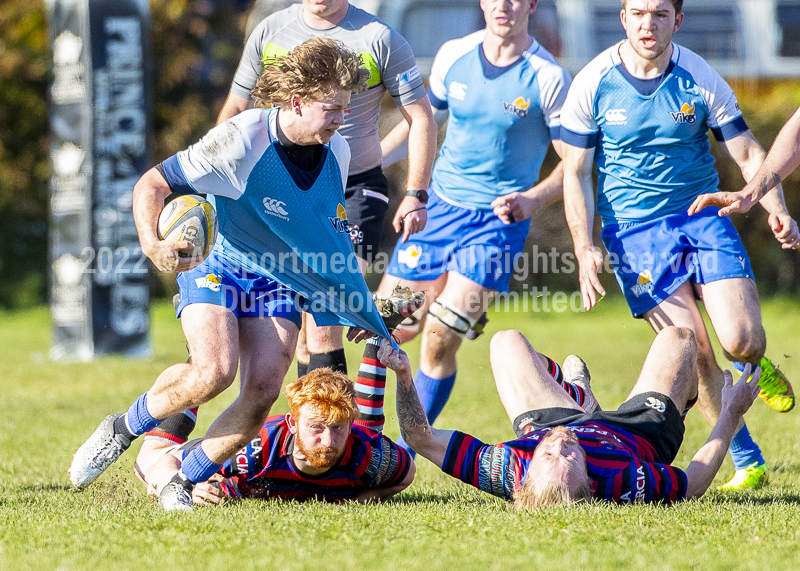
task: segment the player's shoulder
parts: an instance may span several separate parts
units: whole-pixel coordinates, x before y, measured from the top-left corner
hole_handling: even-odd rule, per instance
[[[559,64],[553,55],[534,39],[531,46],[521,55],[527,63],[535,72],[540,85],[547,84],[561,84],[567,87],[571,84],[571,77],[567,71]]]
[[[677,44],[673,44],[673,51],[672,60],[678,73],[684,72],[688,74],[694,82],[702,85],[710,83],[716,83],[721,77],[717,71],[701,56],[689,49]]]
[[[336,25],[340,28],[356,32],[370,43],[383,43],[393,47],[397,44],[408,44],[403,36],[388,24],[377,16],[351,4],[348,12],[344,19]]]
[[[621,64],[619,53],[619,48],[620,42],[606,49],[596,56],[580,70],[573,80],[576,85],[597,85],[612,69]]]
[[[251,109],[243,112],[214,127],[195,144],[185,151],[191,155],[202,155],[213,165],[225,165],[232,166],[237,164],[249,154],[255,148],[266,148],[270,143],[273,136],[270,131],[270,113],[275,110],[263,109]]]
[[[438,50],[434,60],[431,74],[444,78],[447,73],[454,63],[469,53],[479,45],[483,40],[485,36],[485,30],[480,30],[466,36],[450,40],[444,43]]]
[[[462,37],[449,40],[440,46],[435,58],[457,59],[469,52],[482,42],[485,36],[486,30],[482,29]]]

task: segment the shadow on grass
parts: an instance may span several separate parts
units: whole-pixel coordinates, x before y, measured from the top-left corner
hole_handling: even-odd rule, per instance
[[[800,505],[800,493],[780,492],[772,492],[766,491],[721,492],[712,494],[703,499],[705,503],[716,504],[759,505],[786,504],[791,504]]]

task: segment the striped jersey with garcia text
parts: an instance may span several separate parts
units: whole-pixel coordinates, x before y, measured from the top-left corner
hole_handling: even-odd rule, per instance
[[[585,421],[565,425],[577,435],[580,445],[586,453],[587,471],[592,481],[592,490],[595,498],[621,503],[636,502],[671,502],[683,499],[686,495],[687,477],[683,471],[672,466],[655,462],[655,449],[644,438],[603,422]],[[490,446],[465,433],[453,432],[442,467],[442,471],[482,490],[510,501],[515,490],[523,484],[537,445],[551,431],[547,428],[534,431],[519,439]]]

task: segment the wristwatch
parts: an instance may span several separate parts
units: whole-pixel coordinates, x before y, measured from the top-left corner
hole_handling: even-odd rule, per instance
[[[428,201],[428,194],[426,190],[406,190],[406,196],[411,196],[417,198],[422,204],[426,204]]]

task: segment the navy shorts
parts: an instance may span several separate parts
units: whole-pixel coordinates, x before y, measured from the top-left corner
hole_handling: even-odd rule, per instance
[[[534,430],[564,426],[574,423],[596,421],[618,428],[639,436],[651,444],[656,452],[655,462],[671,464],[674,460],[682,443],[685,429],[681,414],[671,399],[667,396],[657,392],[648,392],[637,395],[625,402],[615,411],[600,411],[592,413],[584,413],[574,409],[562,408],[553,408],[534,410],[520,415],[513,423],[513,429],[519,438]]]
[[[388,181],[379,166],[361,173],[349,176],[347,180],[347,187],[345,191],[345,205],[348,216],[348,224],[350,228],[350,235],[356,255],[371,263],[378,252],[385,214],[389,208],[388,188]]]

